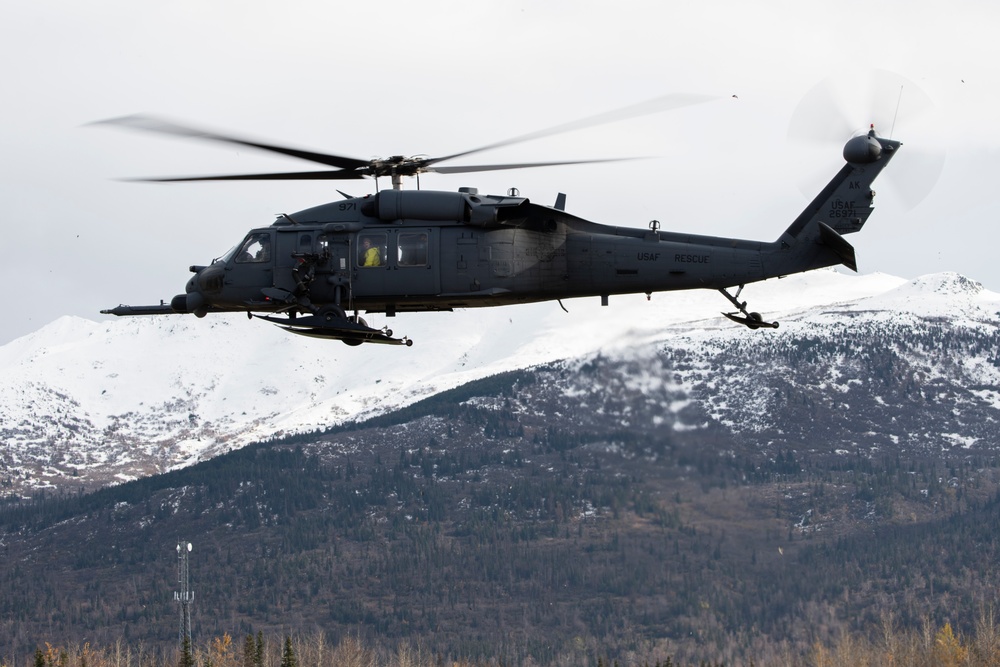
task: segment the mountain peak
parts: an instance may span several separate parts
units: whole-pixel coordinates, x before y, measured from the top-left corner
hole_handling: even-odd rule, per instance
[[[943,272],[932,274],[927,274],[919,277],[911,282],[912,286],[921,290],[949,296],[960,296],[964,295],[975,296],[983,292],[985,288],[982,284],[956,272]]]
[[[976,320],[993,318],[1000,309],[1000,295],[985,288],[982,284],[956,272],[943,272],[924,275],[888,291],[851,304],[850,310],[879,311],[909,315],[924,318],[945,318],[951,320],[966,318]]]

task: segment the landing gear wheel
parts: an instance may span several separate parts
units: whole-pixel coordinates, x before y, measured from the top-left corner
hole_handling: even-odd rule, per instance
[[[364,340],[354,339],[344,339],[343,341],[346,345],[353,346],[358,346],[362,344]],[[368,326],[366,321],[358,315],[348,318],[351,321],[366,327]]]
[[[347,315],[345,310],[339,306],[331,305],[330,306],[326,306],[320,310],[318,314],[328,322],[334,321],[338,319],[347,319]]]

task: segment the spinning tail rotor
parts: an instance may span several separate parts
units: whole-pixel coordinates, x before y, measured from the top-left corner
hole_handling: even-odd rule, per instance
[[[788,130],[788,140],[803,150],[818,148],[828,153],[852,137],[862,137],[874,129],[878,135],[892,139],[897,135],[908,138],[906,156],[886,179],[885,186],[906,211],[916,207],[934,187],[943,169],[944,151],[920,147],[912,137],[912,133],[934,120],[934,105],[929,96],[916,84],[897,74],[882,69],[866,74],[851,76],[832,76],[817,84],[805,95],[792,115]],[[807,176],[799,186],[809,197],[825,179]]]

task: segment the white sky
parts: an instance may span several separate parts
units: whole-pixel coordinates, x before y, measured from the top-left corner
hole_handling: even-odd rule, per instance
[[[67,313],[99,320],[101,307],[157,303],[183,291],[189,265],[206,263],[240,240],[250,227],[270,224],[275,215],[338,199],[335,187],[357,195],[373,192],[374,182],[135,184],[116,178],[313,169],[319,165],[227,146],[82,125],[141,111],[236,135],[353,157],[454,153],[671,93],[719,94],[717,102],[552,137],[472,156],[465,163],[654,156],[638,162],[422,178],[423,188],[452,190],[467,184],[495,194],[515,185],[523,195],[547,205],[565,191],[570,212],[598,222],[643,227],[655,217],[668,229],[773,241],[808,201],[801,188],[816,189],[842,165],[840,141],[818,147],[788,140],[793,114],[810,91],[833,75],[854,128],[874,120],[885,135],[891,128],[898,83],[870,109],[869,83],[888,87],[885,71],[906,81],[893,135],[906,145],[877,183],[878,203],[865,231],[851,237],[862,269],[908,277],[955,270],[1000,291],[995,174],[1000,160],[1000,45],[993,34],[1000,23],[1000,5],[984,2],[801,2],[526,1],[174,0],[169,2],[40,0],[6,4],[0,28],[5,103],[0,128],[0,213],[3,222],[2,281],[7,290],[7,311],[0,325],[0,345]],[[923,183],[920,165],[941,155],[945,164],[931,193],[914,207],[913,185]],[[905,198],[894,196],[893,177],[900,179]]]

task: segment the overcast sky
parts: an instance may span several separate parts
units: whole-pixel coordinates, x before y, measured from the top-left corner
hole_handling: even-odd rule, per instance
[[[842,140],[803,142],[797,129],[817,121],[817,139],[832,133],[821,94],[834,89],[851,128],[876,122],[879,131],[905,142],[901,153],[876,183],[876,210],[863,233],[852,236],[861,272],[881,271],[904,277],[955,270],[1000,291],[997,179],[1000,156],[1000,47],[994,33],[1000,24],[1000,5],[984,2],[837,2],[489,1],[173,0],[169,2],[40,0],[6,4],[0,30],[5,102],[0,129],[3,240],[2,273],[8,304],[0,328],[0,345],[69,313],[99,320],[101,307],[156,303],[183,291],[189,264],[204,264],[277,215],[337,199],[336,186],[358,196],[374,191],[374,182],[140,184],[115,178],[312,169],[316,165],[228,146],[83,125],[140,111],[237,135],[355,157],[454,153],[671,93],[718,95],[714,102],[529,142],[466,158],[469,163],[650,156],[651,160],[459,176],[425,175],[422,188],[451,190],[468,185],[499,194],[512,186],[534,201],[550,205],[560,191],[568,194],[568,211],[594,221],[644,228],[655,217],[667,229],[773,241],[841,165]]]

